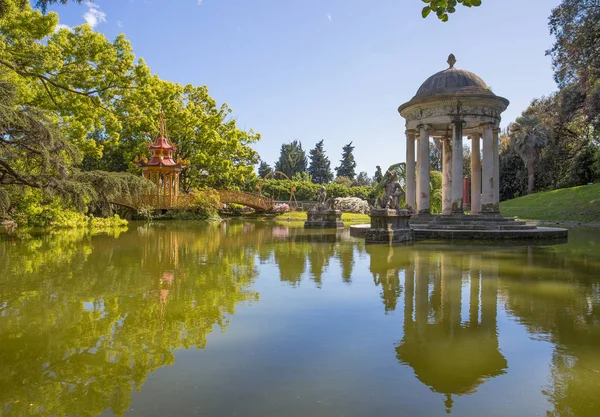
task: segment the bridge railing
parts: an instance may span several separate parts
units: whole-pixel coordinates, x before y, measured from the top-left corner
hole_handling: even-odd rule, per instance
[[[190,194],[182,194],[176,196],[162,195],[145,195],[129,199],[113,199],[110,203],[138,210],[145,206],[151,207],[152,209],[167,210],[190,203],[193,196]],[[270,210],[274,207],[275,203],[272,198],[262,196],[258,194],[228,190],[218,190],[221,202],[226,204],[231,203],[241,204],[259,210]]]
[[[245,205],[252,208],[262,210],[269,210],[273,208],[274,204],[272,198],[265,197],[258,194],[228,190],[219,190],[218,192],[222,203],[232,203]]]

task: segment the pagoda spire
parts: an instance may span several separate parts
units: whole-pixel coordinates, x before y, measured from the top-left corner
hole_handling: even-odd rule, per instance
[[[159,118],[159,136],[165,138],[167,138],[167,130],[166,123],[167,121],[164,116],[164,111],[161,111]]]

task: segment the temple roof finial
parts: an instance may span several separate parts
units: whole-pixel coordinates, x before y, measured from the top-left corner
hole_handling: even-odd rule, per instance
[[[166,120],[164,117],[164,111],[161,111],[159,119],[159,127],[160,137],[166,138],[167,133],[166,128]]]
[[[448,58],[447,63],[449,64],[449,68],[453,68],[455,64],[457,61],[454,55],[455,54],[450,54]]]

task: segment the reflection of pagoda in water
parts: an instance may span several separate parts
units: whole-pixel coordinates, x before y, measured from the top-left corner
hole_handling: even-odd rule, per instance
[[[476,392],[476,388],[490,378],[503,374],[507,366],[506,360],[499,351],[496,327],[498,276],[497,269],[480,269],[480,258],[474,256],[470,258],[470,272],[464,271],[462,265],[453,264],[448,256],[433,254],[413,252],[415,260],[405,271],[404,320],[404,337],[396,348],[396,355],[399,361],[412,367],[417,378],[434,391],[445,395],[446,412],[450,413],[453,403],[452,395],[464,395]],[[469,309],[464,318],[462,302],[468,299]],[[462,294],[465,289],[468,294]]]

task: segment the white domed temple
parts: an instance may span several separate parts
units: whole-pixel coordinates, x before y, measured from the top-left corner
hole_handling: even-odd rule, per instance
[[[510,101],[494,94],[480,77],[468,71],[455,68],[456,58],[451,54],[448,59],[449,68],[433,75],[424,82],[410,101],[400,106],[398,110],[406,120],[406,173],[406,200],[409,208],[421,214],[430,213],[429,176],[429,156],[430,136],[443,141],[443,200],[442,214],[447,215],[464,213],[463,200],[463,137],[467,136],[472,141],[471,182],[471,214],[488,213],[499,214],[499,169],[498,136],[501,114],[507,107]],[[480,139],[483,143],[483,163],[475,156],[481,153]],[[417,157],[415,162],[415,147],[417,151]]]
[[[499,209],[499,129],[502,113],[509,105],[508,99],[495,95],[479,75],[455,67],[456,57],[451,53],[448,59],[448,68],[431,76],[422,84],[413,98],[398,108],[400,115],[406,119],[406,207],[414,213],[410,223],[417,239],[424,238],[514,239],[567,238],[567,229],[545,228],[501,216]],[[432,215],[430,211],[430,138],[440,139],[443,143],[442,162],[442,215]],[[470,187],[463,185],[463,146],[465,137],[470,140],[472,150]],[[470,200],[470,214],[466,215],[463,203]]]

